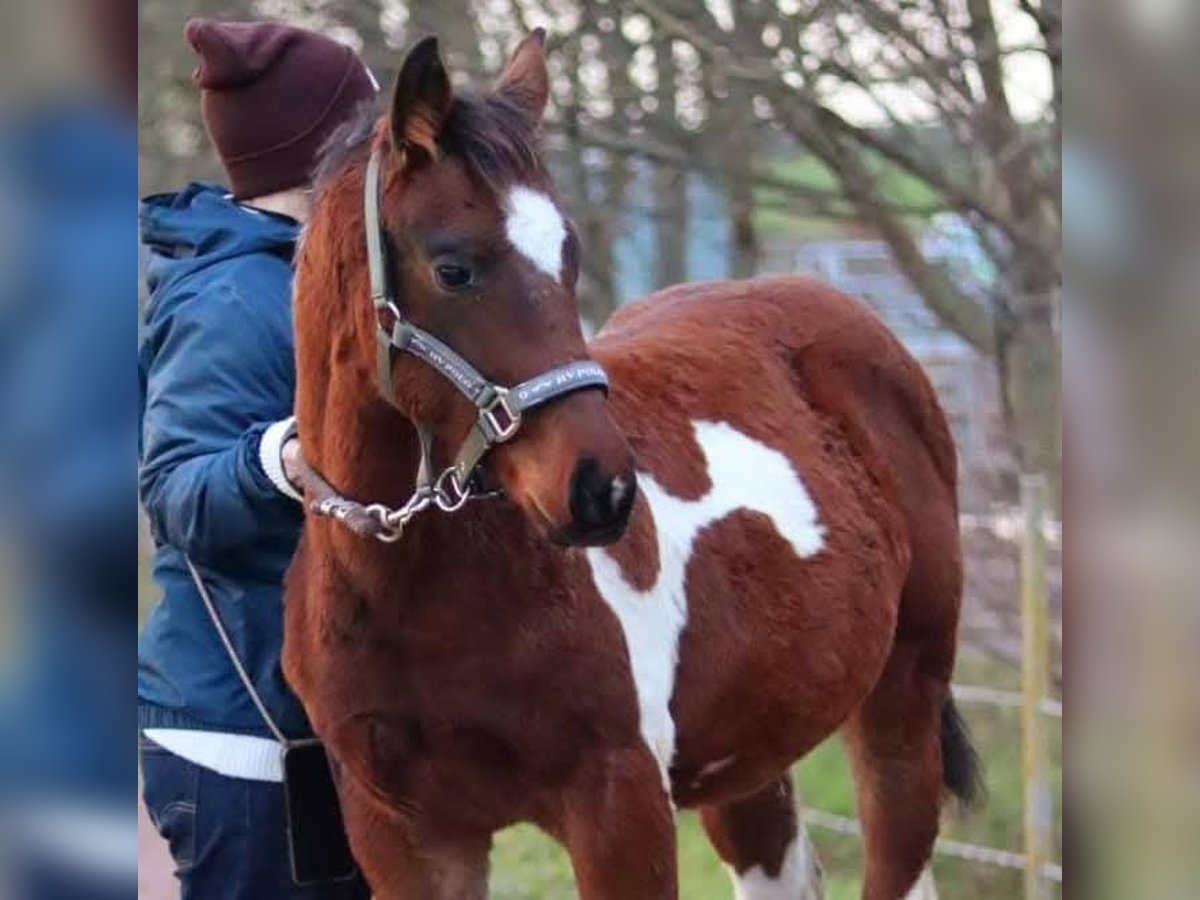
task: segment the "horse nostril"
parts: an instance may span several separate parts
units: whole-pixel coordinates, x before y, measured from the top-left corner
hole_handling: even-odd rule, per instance
[[[634,482],[631,476],[609,477],[603,474],[597,460],[587,457],[579,462],[572,477],[570,496],[570,509],[574,524],[577,528],[588,531],[607,530],[621,523],[629,512],[633,495]]]

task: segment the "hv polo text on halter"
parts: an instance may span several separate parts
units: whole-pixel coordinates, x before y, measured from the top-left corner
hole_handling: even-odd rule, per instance
[[[404,319],[387,269],[379,208],[379,152],[373,152],[365,174],[363,200],[371,297],[376,312],[377,376],[379,390],[389,402],[394,402],[392,367],[395,351],[404,351],[424,361],[451,382],[477,409],[478,415],[451,466],[432,479],[431,441],[421,425],[422,461],[414,493],[404,505],[395,509],[379,503],[363,504],[341,496],[307,464],[300,467],[313,513],[343,521],[357,532],[389,543],[398,540],[410,518],[432,505],[445,512],[454,512],[474,496],[481,496],[474,476],[484,455],[494,445],[514,438],[526,412],[549,401],[580,390],[597,389],[607,392],[609,381],[603,368],[590,359],[560,365],[511,388],[495,384],[443,342]]]

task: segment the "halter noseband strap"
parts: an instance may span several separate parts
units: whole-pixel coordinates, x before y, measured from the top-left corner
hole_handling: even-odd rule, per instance
[[[322,479],[314,492],[318,495],[311,508],[319,514],[331,515],[352,525],[365,513],[368,521],[379,521],[381,530],[354,528],[387,540],[396,540],[409,517],[432,504],[448,512],[459,508],[472,494],[474,476],[483,457],[491,447],[514,438],[527,411],[570,393],[587,389],[608,390],[608,380],[603,368],[592,360],[574,361],[549,370],[513,387],[500,386],[486,378],[469,362],[436,337],[412,324],[403,314],[393,288],[385,256],[382,219],[379,210],[380,188],[380,154],[376,150],[370,157],[365,174],[363,198],[370,292],[376,316],[377,380],[381,395],[394,406],[396,402],[392,373],[395,352],[407,352],[434,368],[474,405],[478,413],[451,466],[434,477],[430,433],[418,423],[422,455],[416,491],[405,506],[393,511],[379,504],[361,505],[337,495]]]

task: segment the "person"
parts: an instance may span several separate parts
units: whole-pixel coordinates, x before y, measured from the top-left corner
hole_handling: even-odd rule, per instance
[[[223,23],[201,19],[187,23],[186,38],[200,59],[195,74],[206,131],[228,177],[230,190],[203,183],[144,200],[140,216],[150,294],[139,357],[141,413],[139,492],[155,543],[153,577],[163,594],[140,634],[138,655],[139,745],[146,808],[173,855],[184,900],[366,897],[362,882],[301,888],[291,883],[279,743],[239,675],[204,603],[203,584],[272,723],[290,740],[311,733],[304,711],[281,677],[282,579],[296,546],[302,519],[300,497],[289,478],[296,444],[289,439],[295,377],[290,307],[291,261],[311,197],[311,175],[323,143],[378,87],[353,50],[319,34],[275,23]]]

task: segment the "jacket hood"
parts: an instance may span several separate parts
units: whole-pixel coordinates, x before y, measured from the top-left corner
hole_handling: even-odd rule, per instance
[[[248,254],[267,253],[291,261],[300,228],[297,222],[285,216],[254,210],[238,204],[224,188],[209,184],[194,183],[177,193],[155,195],[143,201],[139,216],[142,242],[151,250],[146,276],[149,288],[153,292],[172,282],[219,262]]]

